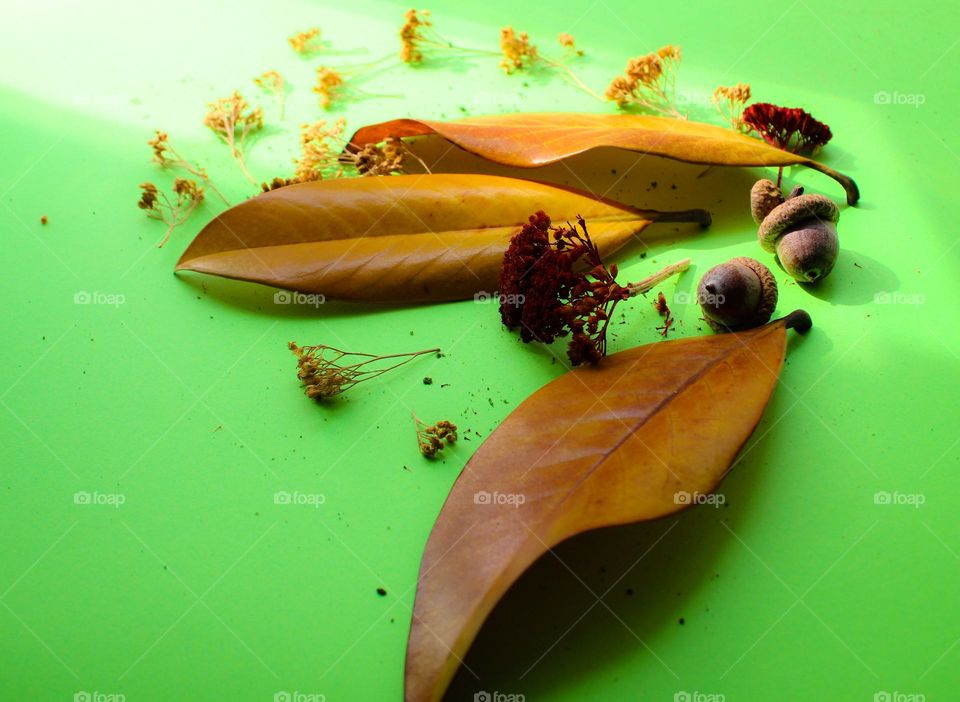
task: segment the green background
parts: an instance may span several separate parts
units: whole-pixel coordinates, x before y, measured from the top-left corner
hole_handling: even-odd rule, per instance
[[[184,155],[202,162],[234,202],[252,193],[225,151],[201,124],[206,102],[238,88],[265,108],[269,128],[250,150],[249,167],[261,179],[289,173],[299,124],[322,116],[309,89],[315,66],[364,62],[395,50],[405,3],[347,2],[8,3],[0,33],[0,216],[4,342],[0,351],[0,700],[169,699],[273,700],[277,692],[347,700],[400,700],[406,639],[420,555],[438,510],[463,464],[480,442],[522,399],[563,370],[547,350],[523,346],[500,327],[495,307],[468,302],[416,307],[274,305],[272,289],[172,273],[177,256],[217,207],[198,213],[158,251],[163,229],[135,207],[140,181],[171,182],[153,163],[145,142],[159,126]],[[790,341],[788,362],[767,412],[722,489],[726,507],[704,506],[662,521],[592,533],[568,542],[534,566],[494,613],[466,660],[480,680],[461,670],[448,698],[469,700],[481,689],[545,700],[781,699],[786,700],[956,699],[960,658],[957,390],[958,383],[956,177],[960,8],[956,4],[805,0],[766,6],[755,3],[513,2],[433,2],[436,29],[462,45],[496,47],[500,25],[526,29],[545,51],[559,31],[572,32],[586,52],[577,72],[599,89],[632,57],[672,42],[685,50],[679,85],[691,117],[713,119],[707,98],[716,85],[749,81],[756,99],[804,107],[831,125],[835,136],[821,159],[859,181],[863,203],[841,212],[839,265],[819,289],[803,290],[778,271],[781,313],[803,306],[815,321],[810,335]],[[577,185],[652,208],[706,207],[716,215],[708,233],[672,226],[651,229],[646,260],[632,254],[620,263],[626,281],[686,255],[694,258],[694,270],[664,287],[680,323],[676,337],[701,333],[696,306],[682,303],[707,267],[739,254],[761,257],[747,209],[748,188],[761,171],[701,167],[605,151],[525,175]],[[394,67],[362,83],[365,90],[397,97],[357,100],[342,110],[351,127],[398,116],[445,117],[511,110],[609,110],[555,76],[504,76],[491,58]],[[445,358],[425,358],[324,408],[303,398],[286,344],[290,339],[384,353],[440,346]],[[470,437],[433,464],[417,454],[410,411],[430,420],[450,418]],[[640,299],[616,328],[613,350],[657,340],[658,316]],[[285,122],[250,80],[268,67],[280,70],[292,85]],[[302,60],[289,50],[287,35],[320,25],[331,55]],[[787,178],[842,201],[841,189],[821,174],[795,168]],[[320,507],[274,504],[277,491],[324,495]],[[76,492],[122,495],[123,505],[75,504]],[[454,152],[437,169],[491,168]],[[101,304],[74,304],[82,291]]]

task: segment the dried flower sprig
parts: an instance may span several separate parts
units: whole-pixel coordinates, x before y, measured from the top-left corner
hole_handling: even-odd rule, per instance
[[[606,89],[605,98],[616,103],[619,108],[637,107],[659,114],[679,118],[686,118],[676,107],[676,78],[682,55],[680,46],[667,45],[644,56],[632,58],[628,61],[624,75],[615,77]]]
[[[508,26],[500,29],[500,49],[503,57],[499,65],[508,75],[516,71],[528,69],[534,65],[540,57],[537,47],[531,43],[527,32],[516,33],[513,27]]]
[[[321,31],[318,27],[313,27],[304,31],[296,33],[287,39],[291,47],[296,53],[306,56],[320,51],[324,48],[320,38]]]
[[[655,327],[663,337],[667,337],[675,322],[663,292],[658,292],[657,298],[653,304],[654,308],[664,320],[663,325]]]
[[[230,148],[232,157],[236,160],[244,174],[251,183],[256,184],[255,180],[250,174],[245,163],[245,147],[249,135],[263,129],[263,118],[262,107],[252,108],[237,90],[231,96],[218,99],[208,104],[208,110],[204,118],[204,124]]]
[[[325,345],[318,345],[301,347],[292,341],[287,345],[297,357],[298,371],[297,375],[303,385],[305,394],[312,399],[321,402],[344,392],[361,382],[372,379],[401,366],[421,355],[440,352],[439,347],[410,353],[382,355],[345,351]]]
[[[365,99],[377,97],[398,97],[397,95],[379,94],[362,90],[356,85],[359,81],[369,77],[371,72],[394,57],[388,55],[366,64],[333,68],[328,66],[321,66],[316,69],[316,79],[312,91],[318,95],[320,105],[324,110],[328,110],[347,100],[356,99]]]
[[[430,11],[410,9],[404,14],[405,22],[402,26],[399,33],[401,43],[400,58],[402,62],[411,65],[419,65],[425,58],[424,52],[433,49],[455,49],[454,45],[443,37],[436,31],[430,18]]]
[[[340,118],[330,126],[325,120],[302,125],[300,141],[301,145],[301,157],[293,160],[297,168],[291,178],[275,178],[269,183],[262,184],[262,190],[267,191],[293,184],[332,178],[359,176],[383,176],[403,172],[403,160],[407,155],[417,160],[428,174],[431,170],[417,155],[412,152],[400,138],[390,136],[382,145],[368,144],[361,149],[354,151],[346,148],[350,143],[343,137],[346,127],[346,119]]]
[[[418,445],[421,454],[428,458],[434,458],[446,446],[453,445],[457,440],[457,426],[448,420],[442,420],[432,425],[428,425],[413,414]]]
[[[146,212],[148,217],[164,222],[169,226],[158,247],[162,247],[168,240],[173,230],[188,218],[204,199],[204,189],[194,180],[179,178],[174,179],[173,192],[176,198],[172,199],[158,189],[156,185],[151,182],[140,183],[141,196],[137,206]]]
[[[744,83],[739,83],[733,86],[718,86],[712,95],[712,102],[724,120],[728,122],[733,130],[740,132],[746,130],[746,126],[743,120],[743,110],[751,98],[751,89],[749,85]]]
[[[155,130],[155,137],[147,142],[153,152],[152,161],[167,169],[180,169],[189,173],[202,181],[205,188],[215,193],[228,206],[229,202],[215,186],[211,180],[206,170],[197,163],[189,161],[181,156],[169,143],[169,134],[163,131]]]
[[[287,86],[283,77],[277,70],[268,70],[252,80],[263,92],[274,96],[278,103],[279,120],[283,120],[285,116],[285,107]]]
[[[614,310],[619,302],[648,291],[669,277],[688,268],[689,259],[673,264],[637,283],[622,285],[616,282],[617,265],[606,266],[588,232],[584,219],[578,216],[576,225],[553,227],[548,216],[541,211],[530,217],[528,223],[513,237],[505,255],[500,281],[501,300],[500,311],[502,322],[509,329],[519,328],[522,341],[550,343],[559,337],[571,336],[567,354],[572,365],[599,362],[607,351],[607,329]]]
[[[500,58],[500,67],[508,74],[543,67],[551,67],[559,71],[573,84],[599,100],[603,98],[580,80],[567,64],[570,59],[584,55],[571,34],[563,33],[558,36],[558,42],[565,54],[559,57],[552,57],[541,52],[526,32],[516,32],[513,27],[504,27],[500,30],[499,51],[462,47],[456,45],[439,34],[434,27],[429,11],[411,9],[405,15],[405,22],[399,32],[401,43],[400,60],[409,65],[418,65],[424,62],[432,52],[448,52],[464,56],[495,56]]]
[[[788,108],[766,103],[754,103],[746,108],[743,113],[743,121],[750,129],[755,131],[769,144],[794,153],[813,153],[830,141],[832,133],[828,125],[817,120],[801,108]]]

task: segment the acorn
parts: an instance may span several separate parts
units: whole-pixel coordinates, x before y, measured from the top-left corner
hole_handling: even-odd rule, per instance
[[[757,260],[746,257],[739,257],[713,267],[706,272],[698,284],[697,299],[707,322],[715,332],[735,331],[762,325],[769,320],[777,304],[778,292],[776,281],[768,268]]]
[[[754,185],[751,190],[751,211],[753,218],[757,225],[761,224],[766,215],[776,207],[785,201],[780,188],[772,181],[768,179],[760,179]]]
[[[839,244],[835,225],[839,218],[839,210],[832,200],[824,196],[815,194],[803,194],[803,187],[796,187],[785,200],[778,204],[767,185],[760,185],[765,181],[758,181],[751,192],[751,208],[755,220],[760,218],[758,236],[762,249],[775,253],[777,262],[785,272],[800,282],[812,283],[827,276],[834,266],[839,252]]]

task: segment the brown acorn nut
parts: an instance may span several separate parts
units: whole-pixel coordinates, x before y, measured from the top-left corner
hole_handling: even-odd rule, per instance
[[[760,179],[754,185],[751,190],[751,213],[756,224],[760,225],[764,219],[771,211],[784,202],[784,198],[780,188],[772,181],[768,179]]]
[[[707,322],[715,332],[735,331],[762,325],[769,320],[777,304],[778,294],[777,284],[770,270],[757,260],[746,257],[739,257],[713,267],[706,272],[698,285],[697,298]]]
[[[789,275],[800,282],[811,283],[823,278],[832,270],[839,252],[839,244],[835,225],[839,218],[839,209],[828,197],[814,194],[802,194],[802,189],[798,188],[788,198],[768,212],[760,223],[758,235],[761,246],[764,250],[775,253],[779,264]],[[752,205],[754,200],[752,192],[751,197]]]

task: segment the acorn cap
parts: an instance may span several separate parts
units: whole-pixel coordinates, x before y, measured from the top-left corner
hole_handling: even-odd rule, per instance
[[[780,188],[772,181],[768,179],[761,179],[754,184],[751,190],[751,212],[755,222],[759,225],[768,214],[779,205],[785,201]]]
[[[716,332],[726,332],[755,327],[764,324],[769,321],[776,307],[778,299],[778,286],[772,273],[764,264],[757,260],[749,257],[736,257],[728,261],[725,265],[734,264],[743,265],[755,273],[760,283],[761,297],[750,321],[735,327],[728,327],[706,316],[704,318],[708,325]]]
[[[758,236],[761,247],[768,252],[776,252],[776,242],[785,231],[801,221],[812,218],[833,223],[837,222],[839,218],[839,209],[833,201],[823,195],[815,194],[804,194],[786,200],[771,211],[760,224]]]

